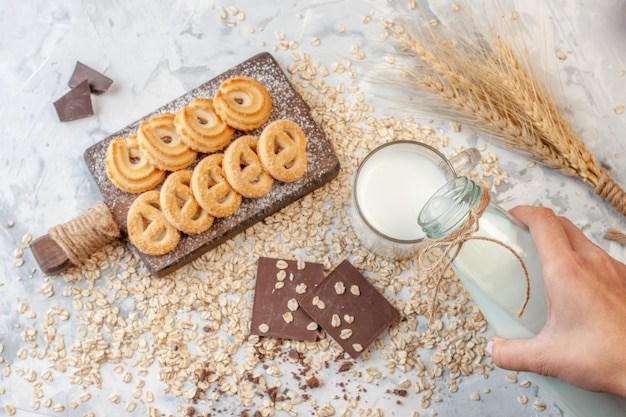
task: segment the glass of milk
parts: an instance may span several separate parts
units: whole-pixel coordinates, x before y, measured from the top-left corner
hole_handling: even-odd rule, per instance
[[[433,194],[450,179],[468,172],[480,161],[480,153],[474,147],[464,150],[449,160],[441,153],[432,147],[416,141],[399,140],[387,143],[375,149],[363,160],[356,173],[353,190],[353,205],[351,213],[353,229],[363,246],[374,253],[392,259],[402,259],[414,255],[421,244],[425,235],[417,221],[421,209],[429,198]]]

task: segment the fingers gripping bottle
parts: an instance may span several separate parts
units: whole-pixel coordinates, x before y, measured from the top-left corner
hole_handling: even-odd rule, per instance
[[[445,241],[460,248],[453,259],[451,265],[462,283],[471,295],[489,324],[498,336],[506,338],[530,338],[538,334],[545,324],[547,315],[547,305],[539,256],[529,231],[518,223],[504,210],[489,200],[488,193],[466,177],[458,177],[449,181],[433,195],[420,212],[418,222],[428,238],[435,242]],[[554,378],[532,374],[530,378],[565,411],[566,417],[626,417],[626,399],[614,395],[591,392],[577,388]],[[467,224],[475,221],[476,227],[467,229]],[[459,233],[464,227],[468,232],[464,235]]]

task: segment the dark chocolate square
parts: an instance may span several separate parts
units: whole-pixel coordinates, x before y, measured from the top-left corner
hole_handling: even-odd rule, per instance
[[[84,80],[59,99],[53,103],[60,121],[65,122],[83,118],[94,114],[91,100],[89,84],[88,80]]]
[[[322,282],[306,294],[300,301],[300,307],[305,311],[353,358],[357,358],[393,322],[401,315],[398,311],[349,261],[345,260],[334,269]]]
[[[323,264],[261,257],[258,262],[253,308],[251,322],[251,333],[255,335],[306,341],[316,341],[318,325],[299,307],[299,300],[323,280]]]
[[[69,84],[70,88],[73,88],[85,80],[88,80],[91,92],[98,94],[106,92],[112,84],[113,80],[97,71],[80,62],[77,62],[73,73],[70,79]]]

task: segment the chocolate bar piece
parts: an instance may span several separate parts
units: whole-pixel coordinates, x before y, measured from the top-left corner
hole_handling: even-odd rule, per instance
[[[299,300],[307,293],[323,280],[323,265],[321,264],[261,257],[258,262],[253,308],[251,322],[251,333],[255,335],[306,341],[316,341],[318,325],[299,307]]]
[[[77,62],[73,73],[70,79],[69,84],[70,88],[74,88],[84,80],[88,80],[91,93],[99,94],[106,92],[112,84],[113,80],[95,70],[80,62]]]
[[[53,103],[61,123],[74,120],[93,115],[94,114],[91,100],[89,83],[88,80],[84,80],[59,99]]]
[[[300,301],[300,306],[353,358],[357,358],[371,343],[375,341],[384,330],[400,316],[398,310],[385,299],[378,291],[348,260],[344,260],[321,283],[306,294]]]

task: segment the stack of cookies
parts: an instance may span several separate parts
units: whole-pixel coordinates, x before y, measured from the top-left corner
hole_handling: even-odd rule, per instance
[[[137,132],[126,137],[113,139],[108,146],[105,159],[107,176],[116,187],[125,192],[139,194],[128,211],[127,224],[129,240],[139,250],[150,255],[164,255],[176,247],[182,233],[197,234],[210,228],[215,218],[229,216],[238,209],[243,198],[258,198],[270,192],[274,180],[285,182],[295,181],[303,176],[307,166],[306,137],[299,125],[289,120],[277,120],[267,124],[258,138],[247,133],[232,141],[236,131],[250,131],[258,128],[268,121],[272,108],[272,100],[265,86],[255,79],[241,76],[227,79],[221,85],[213,98],[195,98],[175,113],[164,113],[153,116],[140,124]],[[198,154],[205,154],[192,170],[188,168],[197,160]]]

